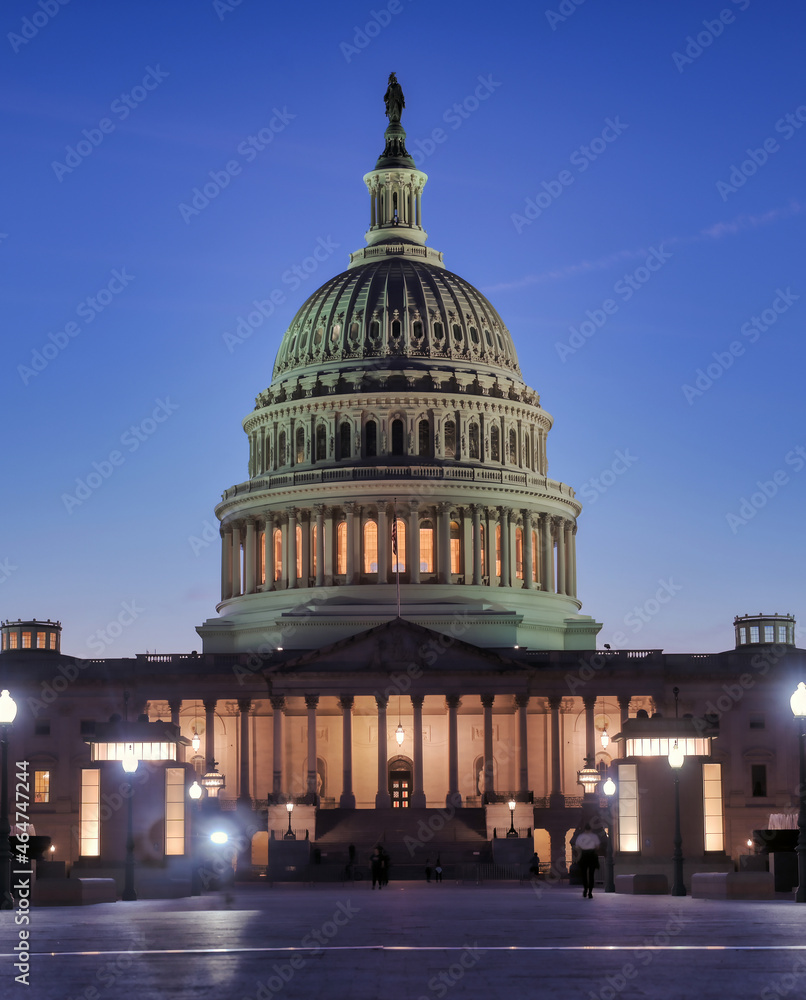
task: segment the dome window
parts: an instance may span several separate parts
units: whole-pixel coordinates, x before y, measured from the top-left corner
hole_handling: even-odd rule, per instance
[[[492,343],[492,338],[489,330],[485,329],[484,332],[484,336],[488,347],[492,348],[493,344]]]
[[[500,435],[499,428],[494,426],[491,430],[490,439],[490,457],[493,462],[501,462]]]
[[[456,458],[456,424],[452,421],[447,421],[445,425],[444,436],[444,447],[445,457],[450,458]]]
[[[325,426],[320,424],[316,429],[315,450],[316,454],[315,459],[317,461],[324,461],[327,456],[326,430]]]
[[[530,445],[528,437],[524,437],[524,463],[527,468],[531,468],[530,453]]]
[[[370,420],[366,422],[365,433],[365,451],[366,457],[375,457],[377,454],[377,425],[375,420]]]
[[[470,326],[470,334],[471,340],[474,345],[478,345],[480,341],[479,335],[477,330],[474,326]]]
[[[391,327],[391,334],[392,338],[396,340],[400,338],[401,334],[401,324],[399,320],[393,320]]]
[[[433,325],[433,331],[434,339],[438,341],[442,341],[444,334],[444,330],[442,322],[435,322]]]
[[[424,419],[419,422],[418,435],[418,453],[420,457],[430,457],[430,425],[428,419]]]
[[[333,325],[331,332],[331,342],[333,345],[337,344],[340,338],[341,334],[341,326],[340,322]]]
[[[402,420],[397,419],[392,422],[391,434],[392,444],[392,455],[397,456],[404,456],[404,425]]]
[[[517,436],[515,431],[513,428],[509,433],[509,459],[512,464],[518,464],[517,445]]]
[[[413,323],[412,331],[412,335],[415,340],[421,340],[423,335],[423,327],[421,321],[418,320]]]
[[[461,564],[461,542],[460,527],[457,521],[450,521],[450,550],[451,574],[456,575],[462,573]]]
[[[282,546],[282,530],[276,527],[273,532],[274,572],[274,582],[281,580],[283,572]]]
[[[378,530],[376,521],[368,520],[364,526],[363,537],[364,559],[364,573],[369,574],[378,572]]]
[[[496,336],[499,350],[502,352],[504,351],[504,345],[501,337],[499,333],[496,333]]]
[[[302,464],[305,460],[305,436],[303,428],[297,428],[296,437],[296,464]]]
[[[286,464],[287,456],[287,439],[285,431],[282,431],[279,436],[278,453],[278,466],[282,466]]]
[[[318,326],[315,332],[314,339],[314,346],[319,347],[321,344],[323,339],[324,333],[323,326]]]
[[[337,567],[336,571],[338,575],[346,575],[347,535],[347,522],[343,520],[339,522],[337,530]]]
[[[351,457],[351,429],[350,425],[347,421],[343,421],[340,426],[340,453],[339,457],[343,459]]]
[[[356,341],[359,339],[360,329],[358,322],[353,322],[350,326],[350,340]]]
[[[452,328],[453,335],[454,339],[457,343],[461,342],[462,338],[462,331],[460,325],[454,324]]]
[[[474,459],[480,459],[480,440],[479,427],[477,423],[473,422],[470,426],[469,433],[469,458]]]
[[[380,326],[378,320],[373,320],[370,324],[369,333],[370,339],[376,341],[380,338]]]

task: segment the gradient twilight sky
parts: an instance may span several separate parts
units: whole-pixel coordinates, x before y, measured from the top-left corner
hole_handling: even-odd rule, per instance
[[[80,656],[199,650],[195,626],[215,613],[221,573],[213,507],[224,489],[246,478],[247,442],[239,423],[270,380],[276,349],[297,308],[318,285],[345,268],[369,224],[369,200],[362,179],[382,150],[386,77],[394,69],[405,91],[408,146],[430,178],[423,199],[423,225],[448,266],[487,293],[514,337],[524,378],[556,421],[549,439],[549,475],[573,486],[584,505],[577,542],[581,610],[604,623],[599,643],[677,651],[730,649],[734,614],[791,611],[806,623],[803,522],[806,463],[803,386],[806,301],[806,77],[803,46],[806,11],[800,3],[747,0],[551,4],[405,1],[283,4],[246,0],[94,3],[10,0],[2,11],[3,214],[3,537],[0,546],[0,617],[61,619],[64,651]],[[272,291],[282,302],[251,337],[229,349],[223,335]],[[180,210],[230,160],[241,169],[197,215]],[[79,504],[68,501],[96,464],[111,474]],[[97,634],[133,607],[134,620],[108,645]],[[317,247],[325,260],[301,281],[292,276]],[[248,138],[273,127],[272,140],[257,151]]]

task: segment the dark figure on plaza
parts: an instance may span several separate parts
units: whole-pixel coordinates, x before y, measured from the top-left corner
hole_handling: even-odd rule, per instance
[[[439,883],[443,881],[443,868],[442,868],[440,855],[437,855],[436,862],[434,870],[435,876],[435,881]]]
[[[529,871],[532,878],[538,878],[540,871],[540,860],[537,852],[534,852],[529,863]]]
[[[372,884],[372,889],[374,890],[377,882],[379,890],[383,887],[383,877],[382,854],[379,846],[376,846],[373,851],[370,857],[370,861]]]
[[[383,847],[379,847],[381,867],[380,869],[381,881],[381,886],[388,886],[389,880],[389,872],[391,865],[391,858],[390,856]]]
[[[388,87],[384,99],[386,111],[385,112],[391,123],[400,123],[402,111],[405,106],[405,102],[403,92],[394,72],[389,75]]]
[[[585,824],[583,831],[576,836],[575,848],[583,886],[583,897],[592,898],[592,894],[595,872],[599,867],[598,855],[600,847],[600,837],[592,831],[589,824]]]
[[[431,881],[431,873],[432,875],[431,861],[430,857],[427,857],[425,865],[425,874],[426,880],[429,884]]]

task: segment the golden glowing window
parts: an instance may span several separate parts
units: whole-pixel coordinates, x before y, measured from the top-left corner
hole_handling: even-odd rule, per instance
[[[420,568],[421,572],[430,573],[434,573],[434,537],[433,528],[430,522],[426,521],[420,525]]]
[[[302,577],[302,531],[301,526],[297,523],[295,530],[296,556],[296,575],[298,579]]]
[[[9,635],[9,649],[18,649],[18,634],[15,632],[11,632]]]
[[[276,582],[282,578],[283,565],[282,550],[282,529],[276,528],[273,533],[274,565],[274,578]]]
[[[480,529],[481,564],[481,575],[486,576],[486,561],[487,557],[486,550],[486,532],[485,527],[482,523],[479,527]]]
[[[311,555],[312,575],[316,576],[317,568],[317,526],[313,525],[311,533]]]
[[[347,526],[346,521],[342,521],[338,524],[337,533],[337,574],[344,575],[347,570]]]
[[[165,771],[165,855],[183,855],[185,851],[185,777],[184,768],[174,767],[167,767]]]
[[[515,552],[516,574],[517,579],[524,579],[523,558],[523,529],[517,526],[515,533]]]
[[[704,851],[720,851],[724,850],[721,765],[717,763],[703,763],[703,806],[704,828]]]
[[[392,523],[392,572],[405,572],[406,568],[406,525],[404,519],[398,518]]]
[[[100,852],[100,771],[96,769],[81,769],[81,796],[79,818],[79,852],[81,856],[99,856]]]
[[[32,633],[29,631],[22,631],[22,649],[30,649],[31,647]]]
[[[364,549],[364,573],[378,573],[378,543],[377,526],[376,522],[370,520],[365,523],[363,535]]]
[[[451,570],[451,574],[461,574],[461,547],[460,528],[458,522],[451,520],[450,527],[450,548]]]
[[[34,801],[37,803],[48,803],[50,800],[50,771],[46,770],[39,770],[34,772]]]
[[[618,850],[624,852],[636,852],[640,851],[637,776],[637,765],[618,765]]]
[[[260,530],[257,534],[257,582],[264,585],[266,581],[265,564],[265,532]]]
[[[56,649],[56,633],[52,631],[49,635],[49,649],[53,650]]]
[[[36,649],[46,649],[46,633],[43,631],[38,631],[36,639]]]
[[[495,540],[496,576],[501,577],[501,528],[500,524],[495,527]]]

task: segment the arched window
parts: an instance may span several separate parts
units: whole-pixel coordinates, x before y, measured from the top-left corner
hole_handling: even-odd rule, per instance
[[[461,342],[462,338],[462,331],[460,325],[454,324],[452,328],[453,335],[454,339],[457,343]]]
[[[404,425],[402,420],[397,419],[392,422],[392,455],[401,456],[404,454]]]
[[[430,457],[430,427],[428,419],[424,419],[419,422],[418,435],[418,454],[422,457]]]
[[[469,435],[469,458],[474,459],[480,459],[480,442],[479,425],[474,422],[470,424]]]
[[[516,578],[520,580],[524,580],[523,555],[524,536],[522,527],[516,527],[515,536],[515,558]]]
[[[346,521],[340,521],[337,528],[337,567],[336,572],[340,575],[345,575],[347,570],[347,526]]]
[[[324,461],[327,456],[326,427],[320,424],[316,430],[316,461]]]
[[[257,583],[262,585],[266,583],[265,552],[265,530],[257,531],[257,536],[256,540],[257,546],[257,576],[256,574]]]
[[[340,426],[340,459],[351,458],[351,429],[350,425],[347,421],[343,421]]]
[[[279,436],[278,453],[278,458],[277,465],[280,467],[286,464],[287,446],[287,440],[285,431],[282,431]]]
[[[374,341],[378,340],[380,335],[380,331],[379,322],[374,320],[370,323],[369,334],[370,338]]]
[[[511,464],[518,464],[517,455],[517,436],[515,430],[511,429],[509,433],[509,460]]]
[[[490,439],[490,457],[491,461],[500,462],[500,433],[499,428],[494,426],[491,430]]]
[[[495,568],[495,573],[497,577],[501,577],[501,528],[500,524],[497,524],[495,530],[495,557],[496,561]]]
[[[396,340],[400,338],[401,334],[401,324],[399,320],[394,320],[391,325],[391,334],[392,338]]]
[[[486,546],[486,531],[485,526],[482,522],[480,525],[481,566],[481,574],[483,578],[486,574],[486,561],[487,557]]]
[[[392,523],[392,573],[405,572],[406,568],[406,525],[404,519],[398,518]]]
[[[418,340],[422,338],[423,334],[423,326],[421,321],[418,320],[413,323],[412,330],[412,335],[414,339]]]
[[[280,528],[275,528],[273,535],[274,567],[274,580],[278,581],[282,579],[283,569],[282,544],[282,532]]]
[[[455,521],[450,521],[450,550],[451,574],[461,574],[461,541],[459,524]]]
[[[317,548],[317,527],[315,523],[311,529],[311,573],[315,578],[317,567],[317,558],[316,554]]]
[[[322,326],[318,326],[315,332],[314,339],[314,345],[318,347],[321,345],[323,339],[324,331]]]
[[[536,530],[532,530],[532,577],[533,581],[538,581],[538,534]]]
[[[530,442],[527,434],[524,438],[524,464],[527,468],[531,468],[530,453]]]
[[[302,568],[302,528],[298,523],[295,529],[296,551],[296,576],[298,580],[303,577]]]
[[[352,322],[350,328],[350,339],[354,341],[358,340],[360,329],[358,322]]]
[[[296,464],[302,464],[305,460],[305,438],[304,429],[301,427],[296,430]]]
[[[444,432],[444,447],[445,457],[452,458],[456,458],[456,426],[454,422],[450,420],[446,422]]]
[[[430,521],[426,520],[421,522],[419,531],[420,537],[420,570],[424,573],[434,573],[434,536],[433,527]]]
[[[444,330],[442,322],[435,322],[433,325],[433,335],[435,340],[440,341],[442,340],[444,335]]]
[[[367,457],[375,457],[377,454],[377,424],[373,419],[366,422],[365,431],[365,452]]]
[[[470,334],[471,340],[474,345],[478,344],[480,340],[476,327],[472,326],[470,328]]]
[[[377,522],[369,520],[364,524],[363,539],[364,563],[364,573],[378,573],[378,537]]]

